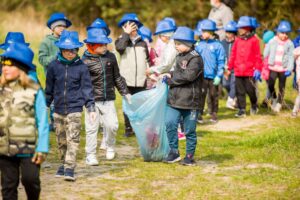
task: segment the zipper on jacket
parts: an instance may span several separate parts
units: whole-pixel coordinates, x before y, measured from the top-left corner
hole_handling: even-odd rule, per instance
[[[65,68],[65,75],[64,90],[64,100],[65,114],[67,114],[67,108],[66,97],[66,93],[67,81],[68,71],[67,73],[68,68],[68,65],[66,65]]]
[[[135,60],[136,67],[135,76],[135,87],[137,87],[137,58],[136,54],[135,43],[134,45],[133,48],[134,46]]]
[[[103,73],[103,77],[104,91],[104,100],[106,100],[106,75],[105,66],[103,64],[101,57],[99,57],[101,66],[102,66]]]

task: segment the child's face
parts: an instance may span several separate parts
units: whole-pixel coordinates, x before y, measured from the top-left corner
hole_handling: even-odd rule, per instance
[[[70,61],[74,59],[77,55],[78,51],[78,49],[64,49],[60,52],[62,52],[62,56],[66,59]]]
[[[277,34],[279,39],[283,41],[287,40],[289,37],[287,33],[278,32],[278,34]]]
[[[56,37],[60,37],[62,32],[62,31],[66,29],[66,27],[62,25],[58,25],[60,26],[56,26],[53,30],[53,32]]]
[[[238,34],[242,36],[248,33],[249,31],[248,30],[243,28],[239,28],[238,30]]]
[[[20,76],[20,69],[15,66],[3,65],[2,68],[2,74],[6,80],[10,82],[11,81],[17,80]]]
[[[212,38],[212,36],[211,32],[205,31],[203,31],[202,34],[202,39],[204,40],[208,40],[208,39]]]
[[[107,49],[107,44],[98,44],[98,46],[95,50],[95,53],[99,55],[102,55],[106,53]]]
[[[176,41],[175,42],[175,46],[176,50],[180,53],[188,52],[190,49],[191,48],[187,46],[180,42]]]
[[[226,39],[230,41],[234,40],[235,36],[235,34],[230,32],[226,32],[225,36],[226,34]]]
[[[171,39],[167,36],[161,35],[159,35],[159,37],[161,40],[162,41],[165,43],[169,43],[167,42]]]

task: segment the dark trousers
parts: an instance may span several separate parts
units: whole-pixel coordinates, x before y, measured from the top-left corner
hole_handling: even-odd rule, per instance
[[[268,87],[272,98],[273,97],[275,100],[277,97],[276,93],[275,88],[276,79],[278,78],[279,82],[279,88],[278,99],[278,103],[282,104],[284,96],[285,85],[286,81],[286,75],[285,77],[284,72],[276,72],[271,70],[268,82]]]
[[[18,200],[18,191],[17,191],[19,183],[19,178],[21,173],[21,181],[24,186],[27,195],[27,199],[34,200],[38,200],[41,191],[39,175],[40,166],[35,164],[31,162],[31,158],[27,157],[26,158],[14,157],[0,156],[1,183],[2,189],[2,196],[3,200]]]
[[[204,109],[205,105],[206,96],[208,96],[208,101],[210,102],[208,105],[208,109],[210,114],[213,113],[217,113],[218,111],[218,96],[219,98],[218,86],[214,85],[213,84],[213,79],[204,79],[202,87],[202,93],[200,105],[200,114],[203,114]]]
[[[238,106],[239,109],[246,109],[246,95],[247,93],[249,97],[251,102],[251,107],[254,109],[258,108],[257,107],[257,100],[256,89],[256,85],[254,80],[253,77],[235,77],[236,79],[236,94]]]
[[[132,87],[128,86],[129,93],[132,95],[133,95],[139,92],[146,90],[146,87]],[[126,114],[123,112],[125,125],[125,129],[132,129],[130,122]]]

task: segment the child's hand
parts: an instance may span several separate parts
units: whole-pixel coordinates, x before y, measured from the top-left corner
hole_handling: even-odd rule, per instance
[[[42,164],[46,159],[46,154],[40,152],[36,152],[33,157],[32,160],[32,162],[38,165]]]
[[[138,28],[136,24],[131,22],[131,24],[129,21],[122,27],[125,33],[129,34],[134,31],[138,29]]]
[[[225,70],[224,72],[224,76],[225,80],[228,80],[231,72],[229,70]]]

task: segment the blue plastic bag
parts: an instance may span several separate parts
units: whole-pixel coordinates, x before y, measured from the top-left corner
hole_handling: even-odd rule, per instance
[[[123,105],[123,109],[130,121],[132,127],[136,135],[137,140],[140,147],[141,153],[145,161],[160,161],[168,155],[169,151],[169,145],[165,125],[165,117],[167,102],[168,88],[167,84],[161,82],[157,84],[156,88],[138,93],[132,96],[130,105],[124,98],[122,103]]]

